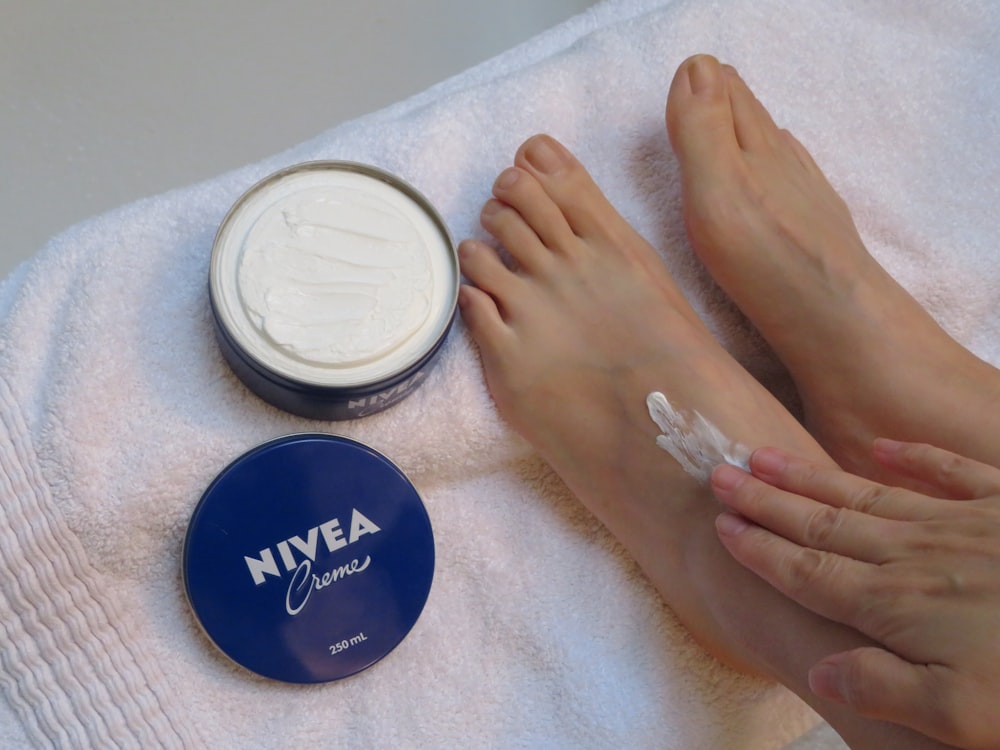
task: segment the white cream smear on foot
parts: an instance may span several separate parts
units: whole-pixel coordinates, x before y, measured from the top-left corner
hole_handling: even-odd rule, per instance
[[[657,445],[671,455],[680,465],[685,472],[702,482],[707,483],[714,468],[721,464],[729,464],[749,470],[750,449],[726,436],[713,424],[697,411],[683,412],[675,408],[661,392],[652,392],[647,397],[646,402],[649,415],[663,433],[656,438]]]
[[[236,282],[225,286],[222,296],[227,317],[239,332],[242,344],[259,360],[298,380],[332,386],[375,381],[390,374],[427,347],[439,333],[449,309],[447,297],[454,281],[446,239],[424,210],[405,194],[370,175],[346,171],[306,171],[274,183],[251,198],[229,222],[227,242],[236,250],[225,255],[220,277]]]

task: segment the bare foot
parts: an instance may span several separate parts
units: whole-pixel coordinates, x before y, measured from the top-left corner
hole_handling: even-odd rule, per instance
[[[583,502],[624,543],[696,635],[704,636],[714,628],[695,607],[676,606],[692,597],[678,571],[685,566],[683,540],[689,520],[710,527],[717,510],[705,489],[685,475],[671,458],[654,444],[659,431],[648,415],[644,399],[651,390],[663,390],[673,403],[698,410],[738,441],[759,444],[777,442],[822,457],[822,452],[799,425],[718,345],[682,297],[656,253],[614,210],[580,164],[554,139],[538,135],[520,148],[513,167],[500,174],[481,221],[512,255],[519,269],[511,272],[489,246],[470,240],[460,244],[462,270],[474,286],[463,287],[460,300],[463,316],[481,350],[487,382],[503,417],[530,441]],[[707,647],[729,661],[744,662],[745,655],[726,653],[729,647],[709,642]]]
[[[464,319],[480,347],[488,385],[503,416],[531,442],[580,499],[628,549],[677,615],[712,653],[736,667],[777,678],[820,711],[848,737],[870,737],[883,745],[902,730],[851,716],[841,707],[821,702],[810,693],[805,677],[810,666],[824,655],[865,644],[857,633],[813,615],[784,597],[732,560],[718,541],[713,524],[719,511],[708,488],[684,474],[677,463],[654,444],[658,431],[646,412],[645,397],[653,389],[663,390],[677,407],[699,410],[730,437],[752,447],[767,444],[785,446],[822,461],[830,461],[808,433],[718,345],[685,302],[655,252],[614,210],[576,159],[552,138],[538,135],[521,146],[513,167],[499,175],[481,221],[511,255],[517,268],[510,271],[490,246],[467,240],[459,248],[463,272],[472,284],[461,289],[460,304]],[[904,746],[924,747],[918,740]]]
[[[845,468],[872,476],[879,474],[871,458],[871,442],[876,435],[932,443],[980,460],[1000,465],[1000,373],[961,347],[870,257],[859,236],[848,209],[802,145],[786,131],[779,129],[736,71],[705,55],[684,62],[673,81],[667,107],[668,130],[682,169],[685,219],[694,248],[713,276],[763,334],[791,372],[804,403],[807,426],[826,450]]]

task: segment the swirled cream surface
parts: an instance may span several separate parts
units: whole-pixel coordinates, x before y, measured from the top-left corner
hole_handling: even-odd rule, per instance
[[[447,328],[453,313],[458,277],[452,246],[447,234],[418,201],[402,189],[368,172],[349,168],[312,168],[290,172],[260,186],[236,207],[220,233],[213,258],[213,292],[225,324],[243,349],[270,369],[299,381],[324,386],[365,385],[396,373],[419,358]]]

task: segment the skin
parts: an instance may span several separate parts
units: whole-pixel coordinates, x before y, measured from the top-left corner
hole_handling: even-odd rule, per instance
[[[1000,692],[1000,546],[1000,470],[928,445],[881,440],[875,443],[874,458],[888,470],[915,479],[934,489],[934,496],[868,481],[773,449],[760,449],[751,458],[752,475],[734,467],[717,467],[711,480],[716,495],[731,511],[716,520],[721,539],[734,558],[789,597],[822,616],[847,625],[869,636],[878,645],[827,655],[808,674],[813,691],[825,699],[850,706],[863,715],[897,722],[965,749],[1000,747],[1000,729],[996,726],[995,709]]]
[[[840,467],[871,478],[890,478],[882,466],[872,460],[870,447],[876,436],[930,443],[994,465],[1000,465],[1000,440],[983,439],[985,435],[1000,436],[1000,373],[955,342],[867,252],[847,207],[803,146],[788,131],[780,129],[734,69],[699,55],[681,66],[691,75],[675,77],[667,104],[667,128],[682,171],[684,217],[693,249],[714,278],[764,336],[791,373],[804,405],[806,426]]]
[[[529,138],[497,179],[480,220],[513,260],[506,265],[490,245],[467,239],[458,249],[466,280],[458,298],[464,320],[481,351],[485,377],[501,415],[535,447],[580,499],[630,551],[662,596],[708,650],[731,665],[781,681],[821,713],[853,747],[904,748],[941,747],[939,743],[896,724],[863,716],[845,704],[816,695],[809,686],[809,670],[826,656],[875,645],[863,632],[821,616],[787,597],[735,561],[717,537],[711,490],[688,476],[654,444],[658,430],[646,413],[645,396],[658,389],[678,408],[699,411],[729,437],[749,447],[775,446],[831,470],[848,457],[870,476],[883,468],[858,452],[843,423],[881,431],[884,425],[867,419],[862,399],[835,401],[821,387],[826,359],[810,369],[808,357],[796,358],[794,340],[816,336],[799,318],[830,330],[837,323],[821,319],[832,299],[870,323],[882,306],[847,305],[838,295],[859,292],[850,278],[862,266],[894,301],[891,313],[946,355],[962,351],[937,326],[867,255],[843,203],[797,141],[776,128],[736,74],[712,58],[700,56],[684,62],[674,79],[667,106],[668,130],[682,170],[685,218],[695,251],[785,359],[803,392],[815,438],[717,344],[682,296],[654,250],[616,212],[569,150],[547,135]],[[786,297],[809,309],[785,308],[783,324],[772,310],[756,310],[751,298],[776,291],[767,267],[787,262]],[[765,269],[743,287],[728,267],[752,268],[759,263]],[[996,393],[986,388],[972,395],[990,400]],[[826,285],[815,301],[808,289]],[[970,377],[980,377],[978,366],[969,362]]]

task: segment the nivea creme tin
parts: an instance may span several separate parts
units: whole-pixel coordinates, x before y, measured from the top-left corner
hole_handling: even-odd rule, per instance
[[[397,646],[416,623],[430,591],[435,559],[432,529],[422,501],[404,474],[382,454],[351,439],[323,434],[301,434],[280,438],[251,450],[224,469],[205,492],[192,515],[183,550],[184,583],[191,607],[208,637],[233,661],[264,677],[292,683],[317,683],[348,677],[376,663]]]
[[[348,162],[326,161],[295,165],[263,179],[239,199],[223,221],[215,239],[210,268],[210,298],[217,336],[224,356],[240,379],[261,398],[291,413],[318,419],[347,419],[377,412],[401,400],[425,378],[450,328],[455,313],[460,275],[456,253],[444,221],[418,191],[395,176],[371,166]]]

